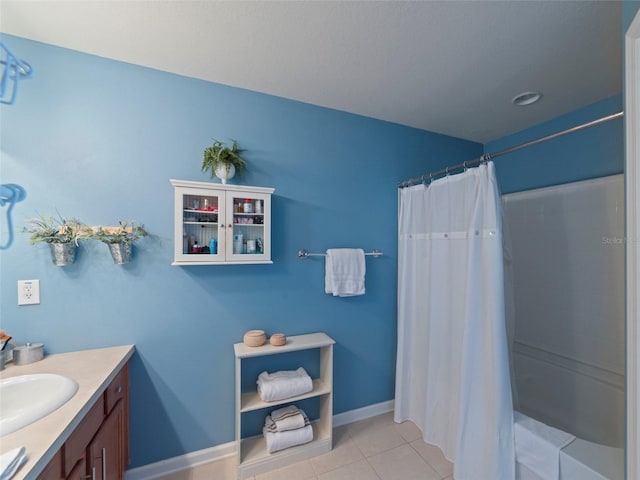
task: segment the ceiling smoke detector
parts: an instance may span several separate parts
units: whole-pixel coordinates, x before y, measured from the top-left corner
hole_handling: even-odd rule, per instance
[[[518,95],[512,99],[512,103],[517,106],[525,106],[533,104],[541,100],[543,94],[539,92],[525,92]]]

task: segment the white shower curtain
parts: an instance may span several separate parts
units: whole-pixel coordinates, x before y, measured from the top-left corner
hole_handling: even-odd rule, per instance
[[[447,458],[454,462],[454,479],[459,480],[513,480],[515,476],[513,414],[505,322],[501,205],[493,162],[457,174],[438,179],[429,186],[419,185],[399,190],[398,344],[396,373],[395,422],[411,420],[421,429],[425,442],[440,446]]]

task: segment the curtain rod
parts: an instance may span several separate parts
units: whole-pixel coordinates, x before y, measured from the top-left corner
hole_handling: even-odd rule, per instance
[[[503,155],[550,140],[572,133],[594,126],[616,119],[623,117],[625,112],[621,111],[553,134],[552,134],[530,141],[492,153],[484,154],[475,159],[463,162],[463,163],[433,172],[398,183],[398,188],[403,188],[422,183],[428,180],[430,181],[439,176],[451,173],[456,170],[460,170],[486,162],[496,157]]]

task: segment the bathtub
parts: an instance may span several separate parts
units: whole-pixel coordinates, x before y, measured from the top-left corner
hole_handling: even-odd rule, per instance
[[[560,480],[624,480],[624,452],[622,448],[616,448],[598,444],[577,438],[560,450]],[[525,465],[516,460],[516,480],[544,480]],[[519,440],[516,435],[516,445]]]

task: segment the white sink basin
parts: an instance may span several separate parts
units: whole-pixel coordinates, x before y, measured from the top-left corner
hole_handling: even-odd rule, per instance
[[[74,380],[65,376],[56,374],[31,374],[7,378],[0,381],[0,436],[6,435],[30,424],[49,414],[67,402],[77,391],[78,385]]]

